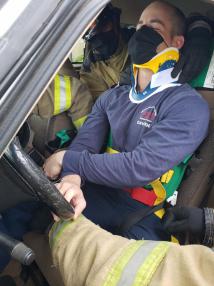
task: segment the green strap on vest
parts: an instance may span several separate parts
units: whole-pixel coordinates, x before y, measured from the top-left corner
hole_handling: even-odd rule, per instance
[[[185,173],[187,167],[189,162],[192,157],[192,155],[189,155],[178,165],[173,168],[174,173],[171,179],[168,183],[162,183],[166,191],[167,197],[166,195],[166,199],[167,199],[172,196],[175,191],[177,190],[180,185]]]

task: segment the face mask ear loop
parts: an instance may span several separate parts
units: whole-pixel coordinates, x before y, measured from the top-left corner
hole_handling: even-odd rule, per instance
[[[166,41],[164,40],[163,42],[166,44],[167,48],[171,48],[170,47]]]
[[[134,82],[134,90],[136,94],[137,92],[137,85],[138,73],[138,69],[134,68],[133,68]]]
[[[163,42],[161,42],[158,46],[163,43],[165,43],[165,44],[167,47],[168,48],[172,47],[169,45],[168,44],[164,39],[162,36],[161,36],[163,40]],[[157,53],[157,49],[156,47],[156,51]]]

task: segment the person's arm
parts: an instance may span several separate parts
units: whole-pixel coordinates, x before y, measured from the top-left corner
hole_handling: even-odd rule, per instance
[[[94,106],[94,101],[89,89],[86,84],[80,81],[79,79],[73,78],[72,83],[72,102],[71,106],[68,111],[68,116],[71,117],[72,121],[75,126],[78,131],[82,125],[92,110],[93,104]]]
[[[132,152],[124,152],[116,154],[93,154],[94,148],[90,150],[85,149],[84,152],[80,149],[74,152],[73,147],[65,153],[63,161],[63,175],[67,175],[71,173],[79,174],[82,179],[95,183],[118,188],[142,186],[147,184],[159,177],[164,173],[179,163],[194,151],[205,137],[207,130],[209,118],[209,112],[207,104],[196,97],[190,97],[185,100],[180,101],[172,105],[167,115],[149,131],[143,136],[140,144]],[[94,132],[83,127],[81,136],[83,144],[87,144],[87,140],[86,133]],[[91,123],[88,118],[89,127]],[[99,138],[94,137],[94,141]]]
[[[196,239],[202,244],[209,247],[214,247],[214,209],[208,208],[201,209],[194,207],[175,207],[167,210],[167,211],[163,219],[163,225],[165,230],[172,235],[188,234],[192,235]]]
[[[84,124],[84,126],[80,128],[78,134],[69,147],[69,151],[70,150],[77,152],[81,152],[86,150],[90,153],[100,153],[101,150],[106,143],[109,132],[109,125],[107,116],[105,110],[108,99],[108,94],[112,91],[108,91],[104,94],[98,99],[93,108],[91,113],[88,117]],[[64,150],[55,153],[48,158],[45,162],[43,166],[44,171],[46,175],[50,178],[55,179],[59,176],[62,168],[62,163],[65,152]],[[66,173],[62,176],[68,175]],[[74,172],[69,172],[69,174],[72,173]]]
[[[106,91],[95,103],[90,114],[88,115],[87,119],[84,124],[80,129],[77,135],[69,147],[69,150],[80,152],[86,150],[90,153],[95,154],[100,153],[103,147],[106,143],[109,132],[109,123],[108,118],[106,113],[106,109],[111,96],[111,90]]]
[[[35,114],[43,118],[50,118],[53,116],[54,112],[54,94],[53,90],[54,80],[48,87],[45,91],[43,95],[34,108],[32,112],[32,114]]]
[[[202,244],[209,247],[213,247],[214,245],[214,209],[209,208],[205,208],[202,210],[204,210],[205,228],[204,238],[203,239]]]

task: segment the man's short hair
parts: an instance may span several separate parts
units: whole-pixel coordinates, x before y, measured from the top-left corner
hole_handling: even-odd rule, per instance
[[[182,35],[184,36],[186,32],[186,18],[184,14],[179,8],[168,2],[164,0],[156,0],[158,1],[154,1],[154,3],[159,3],[164,5],[169,8],[169,12],[171,17],[172,23],[172,32],[171,30],[172,36],[174,36],[178,35]]]

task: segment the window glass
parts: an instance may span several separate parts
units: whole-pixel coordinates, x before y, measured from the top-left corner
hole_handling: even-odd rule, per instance
[[[84,54],[85,42],[81,37],[76,43],[72,50],[72,56],[70,58],[71,62],[74,63],[81,63],[83,62]]]

